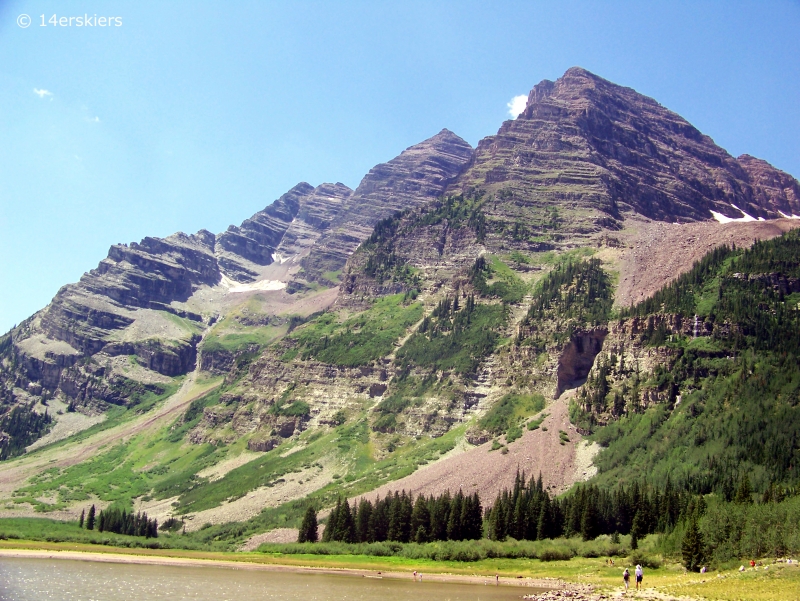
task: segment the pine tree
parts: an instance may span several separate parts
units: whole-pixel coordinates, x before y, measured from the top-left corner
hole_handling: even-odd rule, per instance
[[[432,540],[447,540],[447,525],[449,518],[451,500],[449,491],[447,491],[431,503],[431,523],[429,537]]]
[[[421,543],[428,542],[428,534],[431,528],[431,519],[428,502],[423,495],[417,497],[413,507],[411,518],[411,531],[414,535],[415,542]]]
[[[333,525],[334,529],[330,539],[333,540],[349,543],[355,542],[355,525],[349,504],[346,499],[341,504],[337,515],[336,523]]]
[[[370,521],[373,511],[373,507],[371,502],[363,498],[359,503],[357,512],[355,518],[355,525],[357,542],[373,542],[370,536]]]
[[[447,540],[462,540],[461,532],[462,528],[461,520],[462,510],[464,499],[463,493],[459,490],[453,499],[447,526]]]
[[[79,528],[81,528],[82,529],[84,525],[85,514],[85,510],[83,508],[79,519]]]
[[[334,507],[329,515],[327,524],[324,530],[322,538],[322,542],[329,542],[337,539],[333,538],[338,520],[338,516],[341,506],[341,498],[337,498],[336,506]]]
[[[95,505],[92,505],[87,516],[86,527],[87,530],[93,530],[95,525],[95,521],[96,511]]]
[[[386,541],[388,536],[388,526],[389,522],[388,509],[390,497],[388,495],[382,500],[378,498],[369,518],[369,531],[368,538],[369,542],[379,542]]]
[[[752,499],[751,495],[752,491],[748,475],[745,473],[737,489],[734,501],[737,503],[751,503]]]
[[[587,498],[581,518],[581,535],[584,541],[589,541],[595,539],[599,533],[599,517],[593,498]]]
[[[642,512],[639,510],[637,510],[634,515],[634,516],[630,532],[631,538],[631,549],[635,551],[638,547],[638,542],[643,533],[642,530]]]
[[[682,542],[681,549],[684,566],[690,571],[698,572],[704,560],[704,545],[702,535],[698,528],[696,519],[692,516]]]
[[[313,506],[309,506],[307,509],[300,527],[298,538],[299,543],[309,542],[312,543],[316,543],[318,539],[318,529],[317,514]]]

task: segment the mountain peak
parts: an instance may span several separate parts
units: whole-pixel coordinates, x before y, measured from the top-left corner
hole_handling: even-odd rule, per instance
[[[800,212],[796,180],[765,163],[744,157],[738,161],[677,114],[636,90],[613,83],[576,65],[555,81],[543,80],[532,88],[524,111],[514,120],[504,122],[497,134],[481,141],[468,170],[458,181],[460,189],[483,187],[496,192],[517,189],[526,204],[539,210],[556,205],[565,211],[575,210],[571,231],[589,234],[599,228],[618,228],[625,212],[634,212],[660,221],[703,221],[715,215],[740,219],[742,210],[754,217],[767,219]]]

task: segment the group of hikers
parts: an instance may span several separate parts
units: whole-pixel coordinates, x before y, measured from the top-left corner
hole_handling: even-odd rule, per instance
[[[639,590],[642,585],[643,575],[643,570],[641,565],[637,564],[635,568],[635,575],[636,589]],[[629,569],[626,567],[623,572],[623,578],[625,590],[627,591],[629,587],[629,583],[630,577]]]

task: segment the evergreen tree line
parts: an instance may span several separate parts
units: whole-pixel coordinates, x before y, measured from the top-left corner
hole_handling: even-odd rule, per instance
[[[734,327],[716,328],[712,337],[734,349],[749,348],[800,355],[800,310],[797,304],[797,281],[800,276],[800,232],[794,230],[778,238],[755,243],[751,248],[743,250],[735,247],[722,246],[708,253],[687,272],[646,300],[620,312],[621,317],[644,317],[657,313],[680,314],[688,318],[697,313],[717,324],[727,322]],[[666,331],[649,331],[644,340],[654,345],[663,343]],[[715,282],[716,291],[708,287]],[[793,299],[787,298],[794,291]]]
[[[97,515],[95,505],[91,505],[87,516],[83,510],[79,520],[79,527],[83,528],[85,523],[86,530],[92,530],[96,527],[99,532],[107,532],[149,538],[158,538],[158,521],[154,518],[150,520],[145,512],[139,512],[135,514],[112,507],[102,511]]]
[[[637,548],[638,539],[650,533],[671,531],[691,506],[692,494],[673,487],[668,479],[665,487],[661,490],[634,482],[630,487],[620,486],[613,490],[601,489],[596,486],[578,486],[572,494],[559,499],[553,498],[543,489],[541,477],[525,482],[525,475],[517,473],[513,490],[501,491],[486,516],[488,537],[495,540],[505,540],[508,536],[518,540],[533,540],[580,535],[585,540],[591,540],[602,534],[632,534],[632,547]]]
[[[695,304],[694,293],[701,291],[706,282],[716,275],[731,254],[736,253],[735,248],[723,245],[709,252],[693,265],[692,269],[685,273],[650,297],[631,307],[620,311],[620,318],[633,317],[645,317],[651,314],[664,312],[688,315],[693,315],[695,311]]]
[[[613,300],[610,279],[602,268],[600,260],[592,258],[586,261],[568,261],[559,265],[544,278],[534,294],[524,325],[528,325],[535,321],[555,316],[564,319],[573,319],[580,323],[595,325],[607,322]]]
[[[440,198],[429,206],[422,209],[417,213],[413,213],[408,209],[397,212],[391,216],[377,222],[370,237],[359,247],[359,251],[366,251],[367,257],[363,270],[365,274],[375,278],[381,284],[388,279],[407,282],[419,286],[419,278],[412,274],[405,258],[396,256],[394,242],[398,235],[423,227],[436,225],[446,220],[450,228],[459,228],[465,225],[473,230],[478,242],[484,239],[486,232],[486,221],[482,209],[481,195],[471,196],[458,195]]]
[[[483,535],[483,511],[478,494],[465,495],[460,491],[452,497],[448,491],[438,497],[421,495],[415,498],[404,491],[373,501],[362,499],[351,507],[347,501],[339,499],[331,513],[322,538],[323,542],[338,541],[350,543],[366,543],[388,541],[425,543],[435,541],[453,540],[457,541],[481,539]],[[300,531],[298,542],[316,542],[316,532],[312,530],[316,517],[311,518],[312,509],[307,514]]]
[[[26,447],[43,435],[47,430],[52,422],[52,418],[46,410],[43,415],[34,410],[33,403],[16,406],[0,418],[0,460],[4,460],[24,453]]]

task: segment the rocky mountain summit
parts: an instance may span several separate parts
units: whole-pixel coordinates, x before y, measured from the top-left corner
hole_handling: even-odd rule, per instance
[[[514,201],[506,211],[499,202],[496,210],[507,219],[514,216],[537,234],[545,234],[554,207],[572,235],[583,237],[604,229],[619,229],[625,216],[634,213],[659,221],[682,222],[712,219],[712,210],[723,217],[769,219],[800,213],[796,180],[766,163],[743,155],[738,161],[684,119],[649,98],[575,66],[554,82],[545,79],[531,90],[525,110],[514,120],[506,121],[495,136],[486,137],[478,145],[468,168],[451,190],[483,189],[490,192],[501,191]]]

